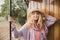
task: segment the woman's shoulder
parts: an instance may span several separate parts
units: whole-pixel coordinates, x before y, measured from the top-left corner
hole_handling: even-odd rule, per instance
[[[27,21],[22,27],[27,27],[28,25]]]
[[[20,28],[23,29],[27,29],[28,27],[28,23],[27,22]]]

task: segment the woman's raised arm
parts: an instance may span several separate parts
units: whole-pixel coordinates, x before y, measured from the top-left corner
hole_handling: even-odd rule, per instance
[[[45,16],[46,20],[45,20],[44,24],[48,27],[52,25],[56,22],[56,18],[47,14]]]

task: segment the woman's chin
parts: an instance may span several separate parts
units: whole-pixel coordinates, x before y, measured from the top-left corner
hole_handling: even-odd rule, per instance
[[[37,20],[39,19],[35,19],[33,20]]]
[[[39,19],[34,19],[34,21],[37,21]]]

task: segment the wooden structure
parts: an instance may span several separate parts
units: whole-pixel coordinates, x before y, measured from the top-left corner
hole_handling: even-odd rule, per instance
[[[55,24],[48,28],[49,30],[47,37],[48,40],[60,40],[60,9],[59,0],[44,0],[46,1],[42,0],[27,0],[30,1],[34,1],[43,3],[47,6],[45,6],[46,10],[45,8],[45,13],[46,13],[53,16],[57,18],[57,22]]]

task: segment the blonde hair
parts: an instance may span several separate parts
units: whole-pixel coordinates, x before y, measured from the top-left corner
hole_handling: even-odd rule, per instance
[[[43,21],[44,15],[43,13],[38,11],[33,11],[35,12],[39,12],[40,13],[39,16],[40,14],[37,24],[40,31],[43,27],[43,23],[44,19]],[[34,21],[32,15],[31,17],[32,13],[32,12],[28,14],[27,17],[27,21],[29,24],[29,28],[33,28],[34,24]]]

